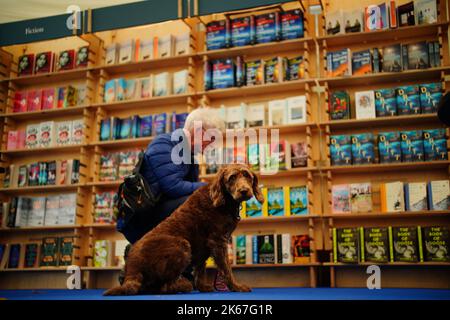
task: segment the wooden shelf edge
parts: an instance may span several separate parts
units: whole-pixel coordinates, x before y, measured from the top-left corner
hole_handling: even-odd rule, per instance
[[[400,116],[384,117],[380,117],[369,119],[354,119],[332,120],[317,123],[318,126],[323,127],[328,126],[332,128],[340,128],[351,129],[365,126],[370,125],[382,125],[397,124],[401,122],[415,123],[430,120],[435,120],[440,123],[436,113],[429,114],[408,115]]]
[[[384,266],[405,267],[428,267],[432,266],[443,267],[450,267],[450,262],[410,262],[412,263],[404,262],[399,262],[379,263],[375,262],[353,263],[355,264],[347,263],[340,263],[326,262],[322,264],[324,265],[322,266],[338,267],[364,267],[372,265]]]
[[[368,170],[371,171],[376,172],[393,170],[398,169],[403,170],[408,169],[425,167],[428,168],[436,168],[448,166],[450,165],[450,160],[443,160],[441,161],[432,161],[410,162],[404,162],[388,164],[377,164],[357,165],[335,166],[328,166],[318,168],[323,171],[340,172],[359,172]]]
[[[49,226],[29,227],[18,227],[12,228],[4,227],[0,228],[0,232],[18,232],[37,231],[43,231],[58,230],[77,229],[82,228],[82,225],[65,225],[61,226],[55,225],[57,226]]]

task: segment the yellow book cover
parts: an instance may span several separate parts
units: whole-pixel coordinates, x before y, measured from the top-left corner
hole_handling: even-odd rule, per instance
[[[262,188],[261,190],[265,200],[262,206],[262,211],[263,217],[268,217],[268,189],[266,188]]]
[[[206,267],[215,267],[216,265],[214,259],[211,257],[209,257],[206,262]]]
[[[246,203],[244,200],[242,203],[241,201],[240,214],[241,219],[245,219],[246,217]]]
[[[283,186],[284,194],[284,200],[285,212],[285,216],[289,216],[291,215],[290,198],[290,188],[289,186],[285,186],[284,188]]]

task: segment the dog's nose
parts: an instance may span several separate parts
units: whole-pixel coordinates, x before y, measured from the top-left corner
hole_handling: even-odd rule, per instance
[[[251,191],[247,188],[242,188],[244,189],[239,189],[238,192],[243,196],[249,196],[250,192]]]

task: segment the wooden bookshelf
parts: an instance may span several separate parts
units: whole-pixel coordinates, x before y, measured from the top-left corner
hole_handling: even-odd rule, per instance
[[[340,219],[344,220],[359,219],[396,219],[423,217],[423,218],[444,217],[450,217],[450,211],[433,211],[430,210],[426,211],[420,211],[414,212],[410,211],[400,212],[381,212],[359,213],[327,214],[322,215],[325,218]]]
[[[10,150],[3,150],[1,151],[2,153],[11,157],[29,156],[31,154],[35,154],[51,152],[57,152],[62,153],[79,151],[81,147],[85,147],[88,145],[82,144],[77,144],[77,145],[55,146],[44,148],[29,148]]]
[[[37,120],[48,119],[52,117],[58,117],[63,115],[66,116],[78,115],[83,116],[83,110],[90,107],[90,105],[85,105],[83,106],[76,106],[65,108],[57,108],[45,110],[25,112],[12,113],[8,113],[0,114],[0,118],[9,118],[17,121],[28,120]]]
[[[3,232],[32,232],[34,231],[39,232],[43,231],[60,230],[65,230],[81,228],[83,226],[81,225],[54,225],[50,226],[46,226],[26,227],[20,227],[10,228],[4,227],[0,228],[0,233]]]
[[[369,262],[363,262],[352,264],[326,262],[322,264],[325,266],[342,267],[366,267],[372,265],[384,266],[395,267],[442,267],[449,268],[450,266],[450,262],[410,262],[412,263],[406,262],[389,262],[385,263]]]
[[[53,185],[31,186],[22,187],[6,188],[2,188],[0,189],[0,193],[11,195],[40,192],[56,192],[77,191],[77,188],[82,187],[85,185],[83,184],[74,184],[70,185]]]
[[[88,71],[92,71],[92,68],[79,68],[81,69],[76,69],[64,71],[55,72],[39,74],[16,77],[9,78],[9,81],[17,85],[23,86],[26,85],[37,85],[62,82],[67,81],[76,80],[85,78]]]
[[[374,164],[360,165],[338,166],[326,166],[321,169],[325,171],[330,171],[334,173],[344,173],[367,172],[383,172],[402,171],[406,171],[420,169],[446,169],[450,165],[450,161],[446,160],[441,161],[415,162],[405,162],[386,164]]]
[[[314,167],[304,167],[300,168],[295,168],[288,170],[280,170],[276,173],[272,174],[257,172],[257,176],[261,179],[268,179],[276,177],[276,178],[283,177],[288,177],[305,175],[309,172],[313,172],[318,170],[318,168]],[[208,180],[212,180],[215,176],[215,174],[203,174],[205,175],[200,175],[199,179]]]
[[[145,146],[150,142],[152,141],[154,137],[144,137],[142,138],[122,139],[118,140],[98,141],[93,142],[88,145],[91,146],[97,146],[101,147],[105,149],[110,148],[126,148],[124,147],[130,148],[141,147]]]
[[[291,222],[293,223],[310,219],[313,219],[320,218],[320,215],[310,214],[305,214],[303,215],[290,216],[268,217],[248,217],[240,220],[239,225],[256,224],[276,223],[280,222]]]
[[[0,269],[0,272],[8,272],[6,273],[13,272],[65,272],[67,271],[67,267],[38,267],[34,268],[10,268]]]
[[[233,264],[232,267],[234,269],[251,269],[256,268],[254,269],[275,268],[298,268],[318,266],[322,265],[319,263],[291,263],[281,264],[275,263],[277,264]],[[216,267],[214,266],[209,266],[206,268],[211,269],[216,269]]]

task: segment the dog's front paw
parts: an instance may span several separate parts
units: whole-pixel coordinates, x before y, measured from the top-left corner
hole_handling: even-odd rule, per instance
[[[215,290],[213,286],[212,285],[202,284],[203,285],[198,285],[197,288],[200,292],[214,292]]]
[[[242,284],[236,284],[230,287],[231,291],[238,292],[251,292],[251,288],[249,286]]]

